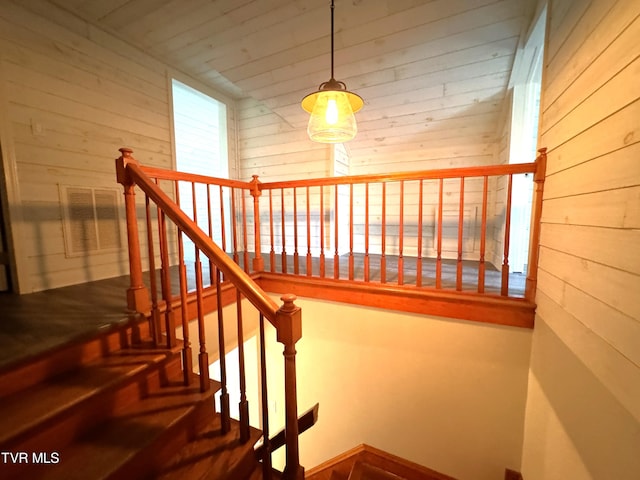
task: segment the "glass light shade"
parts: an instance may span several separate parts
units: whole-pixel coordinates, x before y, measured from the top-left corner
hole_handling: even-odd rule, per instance
[[[315,102],[312,107],[307,130],[309,136],[311,140],[322,143],[344,143],[354,138],[357,132],[357,127],[351,100],[349,97],[350,92],[337,90],[321,90],[308,97],[315,97]]]

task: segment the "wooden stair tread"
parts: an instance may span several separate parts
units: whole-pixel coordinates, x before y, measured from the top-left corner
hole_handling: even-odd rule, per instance
[[[231,419],[231,430],[225,435],[220,434],[220,418],[218,417],[211,423],[191,441],[180,450],[163,469],[157,480],[176,480],[185,479],[194,480],[206,478],[214,478],[218,480],[236,480],[248,476],[257,463],[254,454],[254,446],[261,436],[261,431],[251,428],[249,440],[243,444],[240,443],[239,423]],[[243,472],[246,464],[249,468]],[[262,478],[261,475],[255,478]]]
[[[356,461],[347,480],[404,480],[404,478],[378,467],[360,461]]]
[[[348,477],[334,470],[333,472],[332,470],[329,480],[348,480]]]
[[[113,388],[148,370],[168,358],[168,351],[138,351],[134,353],[126,350],[96,360],[75,370],[59,375],[28,389],[0,399],[0,409],[3,413],[2,426],[0,430],[0,445],[3,445],[24,435],[31,430],[92,397]]]
[[[215,386],[207,392],[201,393],[197,384],[186,388],[177,381],[172,385],[163,387],[153,392],[149,396],[125,409],[119,414],[96,427],[67,447],[60,450],[60,463],[45,469],[40,468],[27,478],[50,479],[74,479],[78,480],[116,478],[129,478],[125,465],[146,449],[153,448],[158,441],[171,434],[173,428],[186,421],[196,408],[204,403],[206,408],[210,408],[213,417],[213,394],[216,390]],[[153,457],[148,460],[153,462]]]
[[[16,363],[5,365],[0,369],[0,397],[4,397],[46,381],[51,378],[68,372],[97,359],[131,346],[132,342],[132,330],[136,332],[136,339],[145,339],[143,344],[145,348],[151,345],[151,341],[148,337],[148,322],[137,315],[131,315],[126,322],[113,325],[94,333],[74,339],[49,351],[27,357],[23,360]]]

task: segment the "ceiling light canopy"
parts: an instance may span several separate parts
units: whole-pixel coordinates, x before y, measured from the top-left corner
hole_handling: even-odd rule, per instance
[[[322,143],[344,143],[354,138],[357,132],[357,126],[354,114],[361,109],[364,103],[360,96],[347,90],[346,85],[334,79],[334,0],[331,4],[331,76],[330,80],[321,84],[317,91],[304,97],[301,104],[303,109],[310,114],[307,131],[311,140]]]

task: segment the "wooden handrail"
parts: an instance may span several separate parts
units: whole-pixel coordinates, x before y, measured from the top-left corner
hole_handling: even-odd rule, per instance
[[[232,218],[234,253],[233,261],[212,239],[211,201],[210,192],[207,185],[207,197],[208,235],[198,226],[196,219],[197,205],[195,191],[196,180],[209,185],[227,186],[231,188],[232,207],[235,213],[234,188],[247,189],[254,185],[230,181],[222,185],[215,179],[187,174],[170,174],[159,169],[142,168],[132,155],[132,149],[120,148],[121,156],[115,160],[117,179],[125,189],[131,280],[127,295],[129,307],[148,315],[154,324],[155,339],[159,337],[161,327],[157,319],[160,310],[154,289],[152,306],[149,305],[149,293],[142,281],[142,270],[134,191],[136,184],[145,194],[149,249],[152,257],[154,239],[151,233],[150,199],[157,205],[161,261],[162,296],[164,302],[165,330],[168,349],[175,346],[176,331],[170,283],[169,245],[166,222],[170,219],[177,228],[178,238],[180,290],[183,335],[185,339],[183,353],[185,386],[190,382],[189,358],[191,353],[185,305],[186,287],[182,235],[186,235],[194,244],[199,352],[200,389],[204,392],[209,388],[209,363],[206,351],[201,253],[208,257],[217,294],[218,331],[221,377],[221,432],[226,433],[230,428],[229,398],[226,385],[225,350],[222,310],[222,272],[226,280],[235,286],[238,305],[238,341],[242,341],[241,296],[245,297],[259,310],[262,327],[264,317],[275,326],[278,341],[284,345],[284,368],[286,451],[287,463],[282,476],[283,480],[304,480],[304,470],[299,461],[296,379],[296,344],[302,335],[301,309],[295,305],[295,295],[286,295],[281,298],[283,304],[279,307],[237,263],[237,230],[235,214]],[[179,206],[179,192],[175,203],[158,185],[159,178],[170,179],[178,192],[178,182],[183,179],[191,182],[194,221],[188,217]],[[244,265],[246,270],[248,263],[245,196],[241,200],[243,232]],[[248,406],[245,399],[241,406],[243,427],[240,439],[248,439]],[[155,268],[151,269],[149,278],[155,279]],[[147,174],[154,174],[154,181]],[[264,371],[261,380],[266,381]],[[260,350],[264,356],[264,345]],[[152,267],[154,259],[149,258]],[[265,459],[265,466],[271,462]],[[267,391],[263,385],[263,395]]]
[[[223,255],[253,274],[260,285],[263,279],[260,274],[266,272],[356,283],[362,280],[376,289],[392,283],[441,292],[452,289],[460,293],[472,291],[489,296],[498,294],[503,298],[525,298],[532,303],[535,290],[541,196],[544,180],[544,149],[532,163],[464,167],[434,170],[308,179],[261,183],[256,175],[248,182],[171,171],[138,165],[141,171],[153,177],[157,185],[168,191],[159,180],[169,181],[177,191],[179,182],[190,184],[193,192],[197,183],[220,191],[220,220]],[[535,182],[528,261],[511,258],[509,228],[501,235],[498,221],[509,227],[512,202],[509,188],[515,175],[533,174]],[[225,229],[222,193],[223,188],[229,191],[232,215]],[[527,264],[526,290],[522,281],[509,270]],[[212,217],[209,209],[209,219],[202,221],[202,229],[212,234]],[[356,205],[356,192],[365,199]],[[230,249],[225,248],[225,231],[229,239]],[[249,253],[253,253],[253,264],[249,260]],[[305,255],[306,259],[301,262],[298,255]]]
[[[262,312],[269,321],[275,326],[276,315],[279,307],[270,297],[266,295],[253,279],[225,254],[183,211],[176,207],[173,201],[159,188],[157,184],[151,181],[127,149],[123,149],[123,167],[130,179],[144,191],[165,213],[197,246],[224,274],[258,310]]]
[[[185,181],[193,183],[198,183],[245,189],[250,189],[253,183],[223,178],[183,172],[154,167],[144,166],[138,164],[139,169],[149,177],[161,180]]]
[[[283,244],[290,241],[290,237],[285,237],[285,205],[283,200],[285,193],[304,189],[308,193],[312,187],[320,196],[320,201],[313,206],[320,211],[319,227],[321,235],[313,240],[320,249],[320,278],[324,278],[323,241],[328,240],[332,253],[333,278],[354,281],[355,226],[354,188],[364,189],[364,220],[358,212],[359,227],[365,230],[364,237],[359,233],[357,254],[364,253],[363,274],[366,282],[370,281],[370,255],[371,215],[377,217],[379,232],[373,233],[377,238],[376,252],[379,256],[379,284],[393,281],[401,285],[405,283],[404,265],[414,265],[420,276],[412,281],[417,288],[434,288],[422,281],[423,263],[423,242],[427,237],[422,235],[425,224],[423,217],[424,187],[428,181],[431,187],[437,187],[437,199],[429,200],[434,206],[434,221],[433,247],[429,247],[435,260],[435,289],[451,288],[443,282],[448,259],[452,258],[456,260],[455,289],[459,291],[470,288],[466,273],[466,260],[478,260],[477,293],[487,293],[485,279],[488,263],[496,264],[501,272],[498,292],[505,298],[522,289],[518,281],[510,288],[511,273],[509,225],[511,221],[512,195],[511,186],[515,175],[534,174],[537,193],[542,189],[544,164],[539,158],[529,163],[451,168],[434,170],[294,180],[260,183],[254,177],[254,186],[269,195],[270,266],[266,269],[273,273],[289,274],[285,267],[278,271],[275,264],[277,255],[282,255],[278,262],[286,265],[286,251]],[[506,230],[503,237],[493,236],[492,243],[496,247],[488,252],[487,237],[491,233],[488,206],[488,180],[507,177],[509,187],[504,201]],[[465,202],[480,210],[481,224],[467,229],[467,215]],[[382,190],[377,212],[371,214],[369,199],[370,186],[377,184]],[[474,239],[478,228],[481,233],[479,253],[476,246],[466,251],[468,239]],[[453,216],[452,210],[456,211],[456,236],[452,236],[452,227],[445,225]],[[341,265],[343,250],[348,253],[348,268],[343,275]],[[457,184],[459,189],[456,200],[444,187]],[[280,195],[280,211],[275,210],[271,198]],[[456,243],[457,249],[445,247],[445,236]],[[323,212],[327,207],[333,214],[332,220],[326,220]],[[536,249],[536,234],[530,237],[529,248]],[[345,195],[337,191],[348,184],[348,204]],[[443,210],[445,198],[450,198],[449,212]],[[325,221],[330,224],[331,232],[324,236]],[[294,210],[293,231],[297,228],[298,216]],[[274,251],[274,241],[283,245],[282,250]],[[325,190],[331,205],[325,206],[323,196]],[[414,221],[410,229],[405,223],[411,215]],[[529,286],[535,280],[529,270]],[[417,257],[411,253],[406,259],[407,252],[417,250]],[[281,223],[275,231],[274,218]],[[314,276],[307,267],[306,276]],[[387,271],[388,267],[395,268],[397,263],[397,270]],[[309,232],[310,214],[306,226]],[[256,227],[255,232],[258,237],[260,229]],[[389,202],[386,191],[391,191]],[[307,265],[314,264],[308,257]],[[419,217],[414,217],[417,208]],[[414,193],[418,187],[421,193]],[[419,202],[416,208],[416,194]],[[530,260],[529,267],[535,266]]]
[[[465,167],[422,171],[402,172],[387,174],[375,174],[294,180],[275,182],[259,183],[260,190],[279,189],[312,186],[326,186],[365,183],[379,183],[418,180],[436,180],[440,179],[478,177],[531,173],[536,171],[539,164],[533,162],[529,163],[483,166]]]

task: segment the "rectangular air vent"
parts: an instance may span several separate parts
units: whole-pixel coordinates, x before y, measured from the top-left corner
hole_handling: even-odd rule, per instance
[[[119,190],[115,189],[84,187],[61,186],[61,197],[63,205],[63,218],[65,241],[65,252],[67,256],[73,256],[91,253],[114,251],[122,248],[121,234],[118,207]]]

